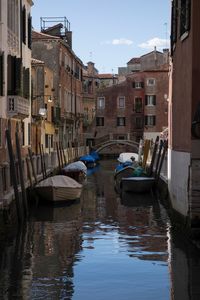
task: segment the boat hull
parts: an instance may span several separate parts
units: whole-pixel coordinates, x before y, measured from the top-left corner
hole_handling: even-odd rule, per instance
[[[35,191],[40,198],[47,201],[52,202],[57,202],[74,200],[80,198],[82,190],[82,184],[79,184],[78,182],[71,178],[67,176],[61,175],[56,175],[51,177],[50,177],[43,180],[38,184],[35,187]]]
[[[122,178],[121,181],[121,191],[123,192],[127,192],[144,193],[149,192],[154,186],[155,182],[155,178],[151,177],[130,177],[126,178]]]
[[[57,202],[75,200],[81,197],[82,188],[72,188],[66,187],[68,188],[62,187],[57,187],[50,186],[46,187],[37,187],[36,189],[36,193],[43,199],[50,202]]]

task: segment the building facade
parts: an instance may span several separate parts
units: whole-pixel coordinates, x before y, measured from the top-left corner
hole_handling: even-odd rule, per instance
[[[31,74],[31,7],[34,3],[30,0],[24,0],[20,1],[14,0],[9,0],[7,1],[0,1],[0,162],[5,162],[8,158],[6,153],[5,128],[10,129],[12,141],[15,141],[15,130],[19,132],[21,147],[22,145],[22,155],[26,154],[27,147],[31,141],[31,80],[30,82]]]
[[[54,112],[53,118],[58,127],[59,141],[61,141],[66,148],[70,144],[83,143],[83,113],[82,90],[82,71],[83,65],[80,59],[76,56],[71,47],[72,45],[72,34],[69,27],[67,28],[61,23],[54,26],[42,29],[42,32],[32,32],[32,54],[33,58],[44,61],[45,65],[53,72],[53,90]]]
[[[168,125],[168,92],[169,84],[168,65],[164,59],[157,60],[157,56],[164,58],[165,54],[151,52],[139,60],[137,58],[136,62],[142,61],[141,67],[144,71],[135,71],[126,76],[126,80],[107,88],[99,88],[97,92],[96,113],[96,120],[95,129],[93,129],[96,138],[110,134],[114,135],[116,140],[123,139],[130,139],[137,142],[142,138],[146,139],[155,140],[156,136],[160,134]]]
[[[31,140],[31,145],[32,151],[36,154],[40,154],[39,143],[43,145],[44,151],[48,153],[56,149],[55,142],[59,141],[58,140],[57,128],[53,118],[54,109],[53,80],[53,73],[50,69],[45,66],[44,62],[34,59],[32,59],[32,113],[32,120],[31,133],[32,131]]]
[[[199,57],[200,45],[199,33],[200,27],[200,2],[197,0],[186,0],[184,1],[172,0],[172,7],[171,47],[171,56],[172,60],[171,65],[170,79],[169,116],[169,148],[168,152],[169,162],[169,190],[171,202],[174,209],[181,215],[189,219],[190,226],[196,226],[200,219],[200,195],[199,191],[200,181],[200,137],[199,133],[200,109],[199,93],[198,84],[200,80],[200,61]]]

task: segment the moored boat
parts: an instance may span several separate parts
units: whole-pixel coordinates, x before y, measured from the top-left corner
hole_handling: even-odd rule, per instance
[[[94,157],[88,154],[83,156],[82,156],[78,159],[83,162],[87,167],[88,168],[94,167],[96,165],[96,161]]]
[[[67,176],[63,175],[54,175],[56,176],[49,177],[43,180],[35,186],[35,190],[39,197],[40,197],[44,200],[51,202],[69,201],[72,200],[79,199],[81,195],[82,189],[82,184],[79,184],[78,182],[71,178]]]
[[[72,163],[71,163],[64,167],[61,172],[62,175],[65,175],[70,177],[77,181],[77,182],[82,183],[85,179],[87,175],[87,168],[85,164],[81,161],[77,161]]]
[[[121,181],[120,186],[122,194],[124,192],[128,192],[141,193],[150,192],[153,188],[155,184],[155,178],[153,177],[141,176],[143,177],[130,177],[122,178]]]

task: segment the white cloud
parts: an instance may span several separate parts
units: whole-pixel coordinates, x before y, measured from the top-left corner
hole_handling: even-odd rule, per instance
[[[113,45],[129,45],[133,44],[133,41],[128,39],[121,38],[119,39],[113,39],[112,42]]]
[[[158,48],[164,48],[169,47],[170,42],[168,41],[170,40],[162,39],[156,37],[154,38],[153,38],[145,42],[138,45],[141,48],[147,49],[151,49],[155,47]]]
[[[100,44],[105,44],[120,45],[127,45],[129,46],[133,44],[133,41],[128,39],[122,38],[118,39],[114,39],[111,41],[105,41]]]

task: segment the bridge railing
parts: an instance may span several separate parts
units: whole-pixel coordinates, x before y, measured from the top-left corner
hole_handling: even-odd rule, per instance
[[[118,140],[122,140],[135,141],[135,136],[129,133],[125,134],[115,134],[111,133],[97,138],[94,138],[94,144],[95,146],[98,145],[105,143],[109,141]]]

